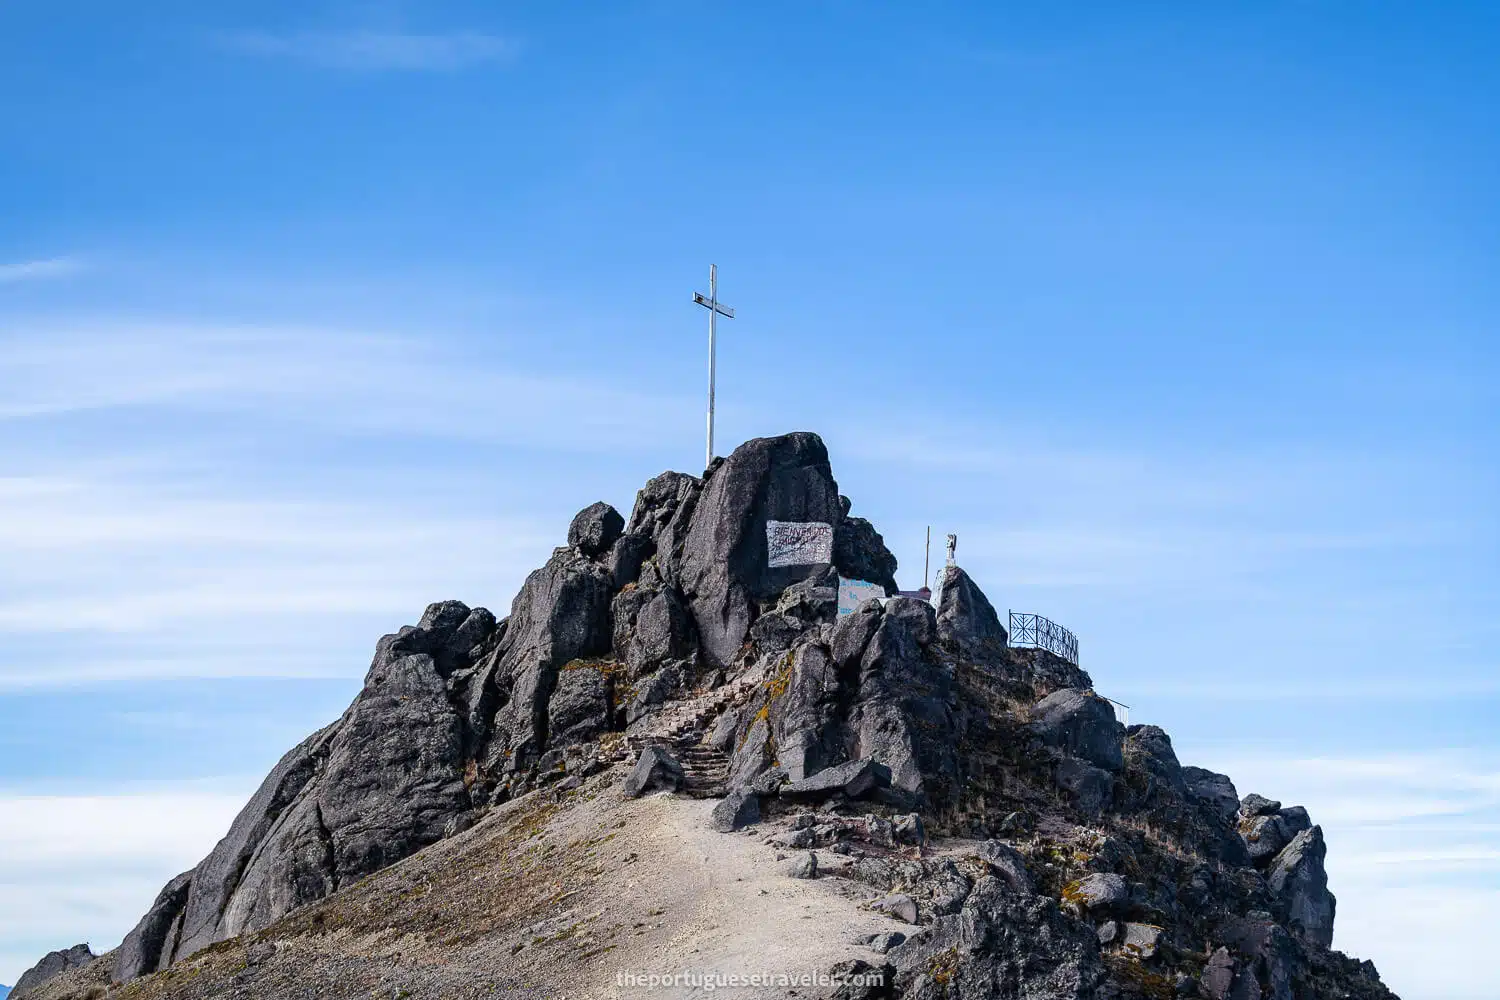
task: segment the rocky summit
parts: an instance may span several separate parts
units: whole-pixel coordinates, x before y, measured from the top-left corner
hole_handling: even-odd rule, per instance
[[[505,618],[449,600],[378,643],[362,689],[342,717],[286,753],[207,857],[163,887],[118,949],[96,958],[86,947],[48,955],[13,992],[13,998],[563,997],[684,996],[707,988],[731,996],[937,999],[1203,997],[1211,1000],[1389,998],[1372,965],[1331,950],[1336,902],[1326,883],[1324,835],[1305,808],[1238,791],[1229,777],[1181,763],[1161,728],[1121,725],[1084,670],[1043,650],[1012,647],[992,603],[961,567],[945,567],[935,603],[896,595],[896,561],[871,523],[852,514],[817,435],[800,433],[749,441],[696,477],[669,471],[645,483],[628,518],[602,501],[581,510],[547,563],[528,577]],[[890,595],[838,613],[840,578],[873,583]]]

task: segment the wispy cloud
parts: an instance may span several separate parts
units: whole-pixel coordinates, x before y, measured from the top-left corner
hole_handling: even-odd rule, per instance
[[[225,43],[238,51],[257,56],[288,59],[322,68],[351,71],[456,71],[480,65],[511,61],[520,49],[515,39],[488,33],[467,31],[439,33],[418,33],[353,30],[349,31],[310,31],[287,33],[248,31],[225,36]]]
[[[0,284],[8,284],[62,278],[78,272],[84,268],[82,262],[73,257],[57,257],[6,264],[0,264]]]
[[[98,953],[118,943],[167,879],[197,863],[224,833],[253,785],[248,782],[188,783],[121,794],[42,795],[0,793],[0,981],[11,982],[45,952],[86,939]]]
[[[136,407],[173,407],[188,411],[219,413],[240,412],[355,431],[425,435],[464,440],[511,440],[554,447],[638,448],[664,426],[688,425],[678,417],[693,413],[697,400],[632,388],[596,377],[530,372],[446,351],[439,337],[423,341],[398,336],[318,328],[88,322],[38,325],[9,339],[0,350],[0,420]]]

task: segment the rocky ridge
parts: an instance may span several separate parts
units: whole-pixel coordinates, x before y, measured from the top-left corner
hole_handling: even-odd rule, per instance
[[[1121,726],[1085,671],[1040,650],[1013,649],[990,601],[960,567],[944,570],[939,606],[896,596],[837,617],[838,576],[870,580],[894,594],[896,563],[876,531],[839,492],[821,439],[801,433],[747,442],[698,478],[669,471],[645,484],[628,519],[603,502],[583,509],[569,527],[567,543],[525,581],[506,619],[452,600],[430,606],[417,624],[380,639],[362,690],[341,718],[283,757],[207,858],[167,884],[106,965],[115,990],[231,939],[256,933],[526,799],[562,800],[628,766],[620,787],[629,796],[662,790],[720,799],[707,822],[723,832],[758,826],[798,879],[840,877],[876,895],[870,905],[908,929],[864,942],[888,983],[870,996],[944,997],[1389,997],[1372,968],[1331,951],[1335,899],[1327,889],[1324,836],[1304,809],[1237,792],[1229,777],[1180,764],[1167,734],[1155,726]],[[833,532],[829,560],[798,566],[770,565],[767,521],[826,523]]]

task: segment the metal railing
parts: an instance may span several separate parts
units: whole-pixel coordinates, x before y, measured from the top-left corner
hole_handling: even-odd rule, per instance
[[[1076,666],[1079,661],[1077,637],[1067,629],[1038,614],[1009,611],[1009,641],[1011,645],[1036,647],[1043,649],[1066,660]]]

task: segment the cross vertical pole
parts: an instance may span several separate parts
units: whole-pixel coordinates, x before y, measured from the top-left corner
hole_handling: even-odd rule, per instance
[[[709,315],[709,383],[707,413],[707,441],[705,469],[712,463],[714,456],[714,439],[716,371],[716,321],[718,316],[722,315],[730,319],[734,319],[734,310],[717,301],[717,265],[710,265],[710,292],[707,297],[699,293],[694,293],[694,302],[708,309]]]
[[[710,264],[709,344],[709,384],[707,414],[707,443],[705,463],[705,469],[711,464],[714,456],[714,436],[716,369],[717,270],[715,264]]]

